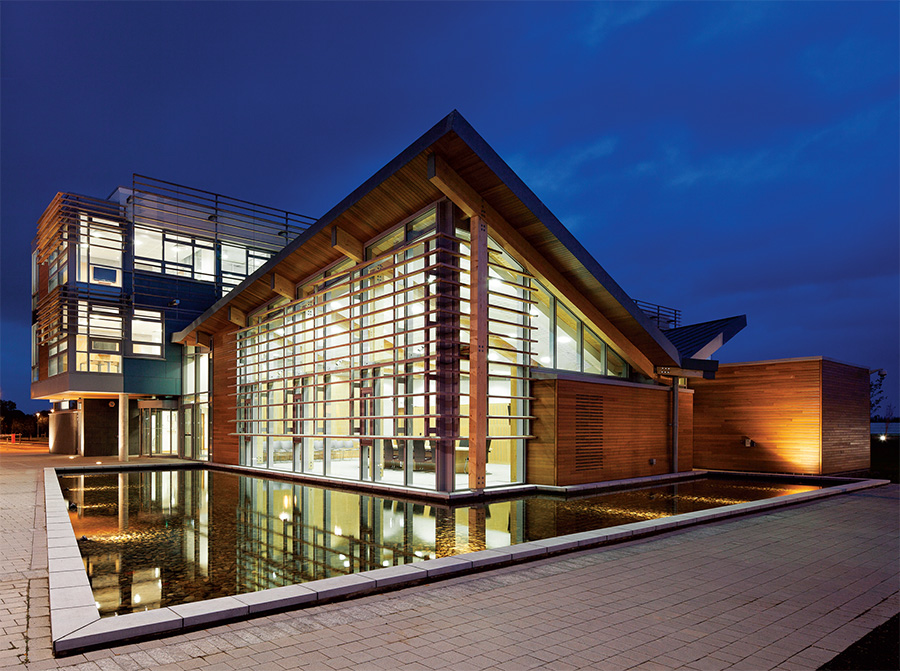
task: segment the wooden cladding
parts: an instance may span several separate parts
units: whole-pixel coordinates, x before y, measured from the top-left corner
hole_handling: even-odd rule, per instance
[[[123,207],[113,202],[69,193],[58,193],[47,207],[38,221],[35,242],[38,263],[45,263],[51,254],[58,249],[60,244],[75,244],[78,240],[82,220],[96,217],[106,222],[124,227],[125,215]]]
[[[603,462],[603,397],[584,394],[576,394],[575,399],[575,421],[574,468],[576,472],[590,471],[602,468]]]
[[[716,379],[691,381],[695,392],[695,466],[701,468],[811,474],[834,473],[868,467],[868,370],[817,358],[753,363],[720,365]]]
[[[822,368],[822,473],[835,473],[866,469],[870,468],[870,439],[869,370],[823,359]]]
[[[235,331],[220,332],[213,335],[213,345],[210,360],[210,364],[213,370],[212,381],[212,396],[211,411],[212,421],[211,460],[218,463],[239,465],[239,441],[233,430],[236,411],[234,397],[231,393],[236,382],[236,372],[234,366],[236,354],[236,344]]]
[[[562,486],[662,474],[672,472],[672,393],[669,387],[615,383],[603,380],[592,382],[560,378],[534,381],[532,386],[534,420],[527,453],[527,478],[530,483]],[[679,471],[691,470],[692,466],[692,392],[682,388],[679,392]]]

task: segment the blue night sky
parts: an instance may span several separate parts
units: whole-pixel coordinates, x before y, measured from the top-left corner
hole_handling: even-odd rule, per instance
[[[57,190],[104,197],[135,172],[319,217],[452,109],[458,109],[632,297],[683,309],[685,324],[745,313],[750,324],[715,357],[727,362],[820,355],[889,372],[886,383],[896,410],[900,397],[900,180],[898,92],[900,4],[893,2],[476,3],[4,2],[0,6],[2,233],[0,339],[2,396],[30,412],[48,406],[29,401],[30,245],[38,218]]]

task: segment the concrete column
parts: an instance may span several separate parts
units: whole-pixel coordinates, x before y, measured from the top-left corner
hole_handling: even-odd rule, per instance
[[[75,403],[81,403],[81,408],[77,412],[78,434],[78,442],[77,451],[79,455],[83,457],[85,454],[85,438],[84,434],[85,418],[85,411],[83,402],[79,399]]]
[[[123,462],[128,462],[129,434],[128,394],[118,394],[118,461]]]

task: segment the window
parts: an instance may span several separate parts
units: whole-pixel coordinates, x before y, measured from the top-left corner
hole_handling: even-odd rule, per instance
[[[93,217],[81,212],[80,217],[81,222],[78,249],[78,262],[77,281],[118,287],[122,287],[122,264],[124,237],[121,225],[114,221]]]
[[[246,277],[254,272],[266,262],[271,255],[264,251],[245,247],[241,245],[224,243],[221,245],[222,293],[226,293],[239,284]]]
[[[211,239],[194,237],[136,224],[134,235],[135,270],[165,274],[206,282],[217,282],[216,242]],[[253,273],[266,262],[271,255],[267,252],[234,243],[222,243],[219,248],[221,256],[221,278],[223,294],[235,287],[248,275]]]
[[[531,297],[534,302],[530,311],[534,342],[531,348],[531,366],[573,371],[624,378],[628,378],[632,375],[628,363],[611,349],[606,341],[602,338],[586,323],[580,319],[551,292],[533,279],[532,284],[535,290]]]
[[[210,419],[209,404],[209,351],[203,348],[192,346],[185,346],[182,362],[182,395],[184,439],[184,457],[200,460],[209,460],[209,423]]]
[[[580,371],[580,321],[557,300],[556,325],[557,369]]]
[[[164,322],[163,313],[158,311],[139,309],[134,309],[133,318],[131,322],[131,356],[163,358],[164,330]]]
[[[58,286],[66,283],[68,278],[68,246],[64,241],[50,255],[48,261],[48,291],[51,291]]]
[[[37,255],[37,250],[32,255],[31,277],[32,281],[32,310],[37,309],[37,303],[38,301],[37,296],[39,292],[39,269]]]
[[[32,376],[31,381],[34,382],[38,381],[39,377],[39,342],[38,338],[39,334],[39,330],[38,324],[32,324],[32,333],[31,364]]]
[[[213,240],[188,236],[143,226],[135,226],[134,240],[135,270],[162,273],[179,277],[184,277],[207,282],[215,282],[215,244]]]
[[[76,345],[76,370],[82,372],[120,373],[122,356],[121,347],[123,336],[123,321],[118,307],[96,304],[85,301],[78,301],[78,311]],[[58,345],[63,348],[63,340]]]

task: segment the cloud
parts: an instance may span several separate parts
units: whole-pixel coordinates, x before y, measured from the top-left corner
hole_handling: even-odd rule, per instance
[[[829,169],[829,163],[842,160],[841,149],[846,146],[855,147],[877,139],[881,128],[887,123],[896,123],[897,105],[892,101],[868,108],[829,126],[795,134],[789,142],[750,151],[713,155],[698,159],[692,158],[687,141],[666,143],[661,149],[658,157],[636,163],[629,169],[629,173],[636,176],[656,175],[669,188],[685,189],[704,184],[720,184],[727,183],[744,186],[773,181],[788,177],[819,176]],[[848,170],[863,170],[863,164],[852,166],[842,163],[841,171],[845,176]]]
[[[825,89],[837,95],[842,95],[872,86],[895,75],[897,70],[896,55],[896,45],[868,34],[850,36],[838,44],[825,43],[812,45],[805,50],[801,57],[801,66],[805,72]]]
[[[706,26],[698,32],[694,39],[694,43],[702,43],[722,39],[732,40],[736,35],[747,33],[771,17],[772,13],[780,10],[775,3],[757,2],[733,2],[729,3],[711,3],[706,6],[712,8]]]
[[[592,15],[582,34],[583,40],[589,47],[596,47],[603,43],[611,33],[627,25],[641,21],[652,13],[664,3],[653,2],[604,2],[594,5]]]
[[[618,144],[618,138],[614,136],[605,136],[589,144],[572,147],[545,160],[536,159],[522,155],[512,157],[510,163],[513,168],[532,189],[539,193],[561,193],[566,195],[580,191],[587,175],[592,182],[596,172],[590,167],[597,162],[612,155]]]

